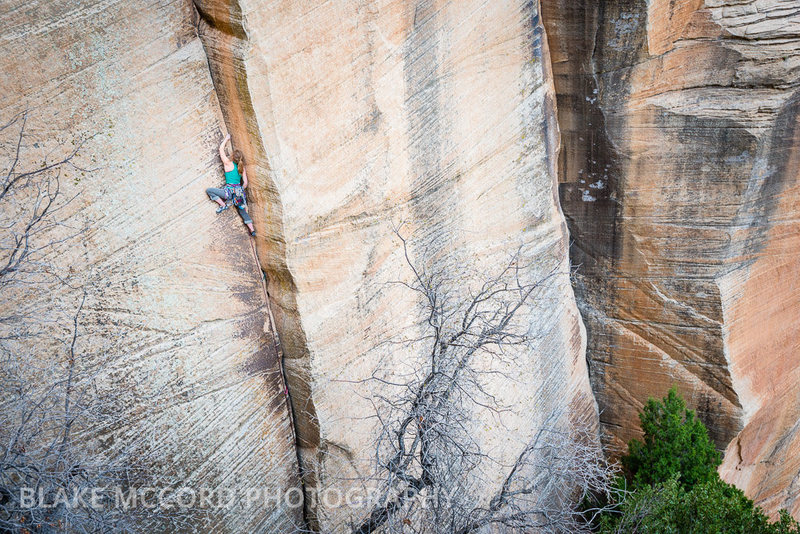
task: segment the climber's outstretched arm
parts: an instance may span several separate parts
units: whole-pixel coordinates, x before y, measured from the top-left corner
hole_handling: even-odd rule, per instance
[[[242,179],[242,184],[243,188],[247,188],[248,184],[248,180],[246,170],[246,168],[243,164],[241,169]]]
[[[221,159],[226,166],[230,166],[231,162],[226,153],[225,146],[231,136],[228,133],[221,143],[219,147],[219,154]]]

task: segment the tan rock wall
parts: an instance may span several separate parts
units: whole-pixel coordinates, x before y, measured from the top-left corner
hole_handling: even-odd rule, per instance
[[[3,1],[0,36],[0,124],[28,108],[30,134],[22,155],[35,159],[56,148],[55,157],[72,147],[68,141],[83,134],[94,136],[81,151],[83,164],[101,167],[85,176],[68,169],[62,181],[63,198],[79,196],[59,213],[57,220],[73,228],[88,227],[87,232],[46,251],[43,258],[69,285],[53,282],[38,288],[4,293],[2,303],[3,314],[43,308],[39,319],[53,322],[47,334],[54,349],[48,353],[39,342],[27,348],[42,358],[63,358],[63,338],[72,334],[62,315],[74,312],[85,286],[88,296],[80,319],[76,347],[80,358],[108,357],[113,363],[108,393],[122,402],[118,425],[102,437],[137,448],[160,447],[165,478],[197,488],[242,492],[252,486],[281,492],[298,486],[296,454],[273,341],[269,332],[260,272],[241,222],[232,209],[218,217],[203,190],[223,181],[216,147],[224,130],[204,51],[195,31],[196,15],[188,2],[159,3],[99,1]],[[260,503],[211,510],[209,517],[193,526],[203,532],[289,532],[302,510]],[[63,235],[61,226],[37,237],[37,244]],[[6,131],[2,143],[6,150],[13,135]]]
[[[675,382],[698,411],[720,448],[728,447],[721,473],[770,510],[785,506],[799,513],[797,445],[800,289],[798,285],[798,114],[800,107],[800,20],[795,1],[669,1],[629,2],[546,2],[543,11],[551,42],[563,146],[560,163],[561,197],[573,240],[572,259],[579,268],[575,280],[580,307],[587,324],[590,373],[610,442],[620,447],[639,431],[636,413],[648,396],[661,396]]]
[[[308,516],[325,532],[340,531],[346,521],[363,513],[315,501],[330,487],[347,488],[368,472],[374,438],[370,392],[363,383],[380,363],[401,370],[419,357],[419,348],[401,347],[386,351],[384,341],[417,332],[420,321],[412,294],[392,282],[410,277],[392,228],[402,222],[414,256],[429,268],[437,267],[455,277],[462,276],[464,264],[488,274],[502,268],[519,245],[524,244],[534,273],[563,272],[525,315],[535,339],[524,351],[516,382],[499,380],[490,385],[515,409],[501,421],[509,430],[487,424],[480,439],[503,459],[519,451],[519,444],[555,406],[571,406],[576,414],[595,414],[585,373],[583,332],[568,282],[565,252],[566,230],[556,199],[554,163],[558,140],[547,51],[536,6],[526,2],[381,1],[377,2],[221,2],[197,0],[203,38],[222,105],[236,127],[235,141],[245,146],[258,167],[255,223],[261,233],[258,241],[283,344],[305,478]]]
[[[96,134],[81,152],[102,168],[64,182],[64,193],[78,196],[58,217],[87,225],[88,232],[49,251],[46,261],[69,276],[70,285],[51,283],[31,298],[22,291],[4,294],[3,311],[31,305],[67,314],[88,290],[77,343],[78,353],[114,361],[107,385],[123,403],[118,425],[109,431],[116,441],[141,448],[163,446],[163,464],[155,467],[187,485],[239,491],[255,486],[282,493],[299,487],[297,455],[258,267],[240,221],[231,210],[217,217],[203,190],[222,181],[216,146],[227,125],[250,162],[250,207],[258,233],[258,258],[269,279],[269,290],[285,355],[304,476],[307,516],[324,532],[336,531],[362,511],[315,501],[328,487],[346,489],[367,472],[374,442],[370,390],[360,383],[380,365],[403,370],[418,358],[420,348],[387,349],[383,341],[420,331],[414,296],[393,282],[409,277],[393,227],[402,223],[417,262],[451,275],[460,284],[454,292],[464,298],[481,278],[502,269],[521,245],[531,278],[559,271],[523,316],[531,337],[508,376],[485,385],[513,410],[498,416],[478,412],[479,441],[501,461],[513,458],[545,417],[565,406],[572,417],[597,417],[584,361],[585,336],[569,285],[565,224],[557,201],[555,171],[558,137],[548,51],[537,7],[528,2],[277,2],[196,0],[196,12],[189,3],[16,2],[3,6],[2,63],[0,123],[29,108],[37,157],[71,137]],[[215,510],[196,529],[211,531],[286,532],[300,520],[301,510],[266,503]],[[64,327],[53,334],[55,348],[72,333]],[[499,484],[501,469],[490,475]]]

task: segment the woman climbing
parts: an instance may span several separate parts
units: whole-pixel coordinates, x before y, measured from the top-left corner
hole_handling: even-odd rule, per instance
[[[224,166],[226,185],[222,188],[209,188],[205,191],[211,199],[220,205],[216,212],[220,213],[227,209],[229,199],[236,206],[244,222],[250,230],[250,235],[255,237],[255,232],[251,218],[247,212],[247,208],[244,189],[247,187],[248,183],[243,153],[239,149],[233,150],[230,158],[227,157],[225,146],[230,138],[229,133],[223,140],[219,147],[219,154]]]

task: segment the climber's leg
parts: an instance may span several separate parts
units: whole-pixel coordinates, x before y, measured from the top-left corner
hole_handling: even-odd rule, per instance
[[[251,235],[254,235],[255,230],[254,229],[252,220],[248,214],[245,206],[237,206],[240,215],[250,231]]]
[[[220,188],[207,188],[206,191],[210,199],[216,202],[221,206],[226,206],[225,200],[222,199],[227,197],[225,190]]]

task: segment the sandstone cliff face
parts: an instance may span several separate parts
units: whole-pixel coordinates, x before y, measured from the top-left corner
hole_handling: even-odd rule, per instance
[[[78,322],[76,352],[80,361],[104,356],[114,363],[103,383],[120,402],[119,424],[102,435],[105,443],[121,443],[135,448],[160,447],[165,474],[189,486],[241,491],[251,486],[283,491],[298,487],[296,453],[273,341],[269,332],[260,272],[239,219],[231,210],[217,217],[203,190],[222,181],[216,146],[224,131],[204,51],[195,29],[196,16],[189,2],[47,1],[9,0],[0,5],[3,30],[0,34],[0,124],[28,108],[28,133],[21,166],[37,165],[45,154],[55,149],[54,158],[72,147],[68,141],[83,134],[95,136],[81,149],[82,164],[101,167],[83,177],[69,168],[62,180],[62,199],[78,196],[57,214],[57,221],[66,225],[36,236],[37,245],[85,226],[88,231],[45,251],[38,259],[68,283],[51,282],[32,291],[3,291],[3,315],[41,309],[30,321],[46,325],[49,342],[39,341],[24,350],[54,361],[64,356],[62,340],[71,333],[69,317],[81,301],[81,286],[87,289],[86,301]],[[245,510],[241,506],[213,509],[198,530],[221,532],[290,531],[301,511],[259,502]],[[16,132],[3,131],[3,156],[9,155]]]
[[[197,0],[201,34],[226,120],[255,166],[255,218],[261,263],[269,278],[269,288],[283,345],[303,467],[308,519],[324,532],[335,532],[361,512],[326,503],[319,498],[329,487],[347,488],[369,471],[375,436],[370,391],[362,382],[380,365],[400,369],[417,358],[420,347],[385,348],[384,342],[420,329],[414,294],[392,282],[410,279],[393,226],[402,223],[414,257],[425,266],[462,278],[464,264],[489,274],[503,268],[520,245],[526,245],[526,260],[535,275],[561,270],[526,314],[533,340],[525,349],[516,382],[499,380],[489,385],[515,409],[502,420],[509,432],[487,424],[481,438],[502,459],[519,452],[519,443],[556,406],[567,406],[577,415],[596,417],[583,357],[584,335],[567,279],[566,228],[555,195],[555,160],[558,138],[547,50],[537,8],[529,2],[436,1],[364,2],[274,2]],[[468,280],[458,294],[467,295]]]
[[[562,0],[545,3],[543,16],[550,36],[563,146],[559,167],[562,204],[570,224],[573,262],[580,266],[575,281],[580,307],[587,325],[591,380],[611,442],[620,446],[637,433],[636,412],[649,395],[660,396],[675,382],[709,428],[719,447],[727,447],[721,473],[771,512],[782,506],[800,513],[800,434],[797,421],[800,416],[800,212],[800,122],[800,11],[795,1],[724,0],[575,2]]]

